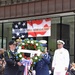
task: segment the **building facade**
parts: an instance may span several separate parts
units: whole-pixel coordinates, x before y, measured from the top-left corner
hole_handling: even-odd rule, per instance
[[[8,48],[8,43],[10,39],[11,41],[12,37],[12,23],[16,21],[26,21],[30,20],[45,19],[50,18],[51,20],[51,36],[47,37],[36,37],[33,39],[40,39],[38,40],[44,39],[48,41],[48,48],[51,52],[52,54],[55,52],[53,52],[57,47],[56,43],[57,39],[61,39],[65,41],[66,45],[65,43],[65,48],[67,48],[68,49],[70,53],[71,61],[75,61],[75,0],[0,0],[0,47],[5,48],[9,49]]]

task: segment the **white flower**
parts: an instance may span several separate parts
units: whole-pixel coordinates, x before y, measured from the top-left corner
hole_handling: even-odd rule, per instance
[[[25,58],[22,58],[23,61]]]
[[[38,46],[38,43],[36,43],[36,46]]]
[[[39,51],[40,51],[40,49],[36,50]]]
[[[19,49],[18,51],[17,49],[17,53],[20,53]]]
[[[36,60],[39,58],[35,57],[35,61]]]
[[[19,46],[19,49],[21,49],[21,46]]]
[[[25,45],[25,43],[22,43],[22,45]]]
[[[30,41],[27,41],[27,43],[30,43]]]
[[[40,56],[42,52],[39,50],[38,49],[38,54],[36,55]]]
[[[40,49],[37,50],[40,51]]]
[[[19,56],[20,57],[22,57],[21,53]]]
[[[31,41],[32,44],[35,42]]]
[[[30,59],[31,62],[34,62],[32,61],[34,60]]]

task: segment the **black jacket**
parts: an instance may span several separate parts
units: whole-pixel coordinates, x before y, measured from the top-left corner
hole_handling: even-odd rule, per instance
[[[4,75],[18,75],[19,67],[17,64],[16,58],[15,54],[14,54],[10,51],[6,51],[8,52],[4,52],[4,56],[6,63],[5,70],[4,71]]]

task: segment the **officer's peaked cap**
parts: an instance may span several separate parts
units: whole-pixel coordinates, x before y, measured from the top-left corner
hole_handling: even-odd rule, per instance
[[[64,46],[65,42],[62,40],[57,40],[57,44],[63,44]]]

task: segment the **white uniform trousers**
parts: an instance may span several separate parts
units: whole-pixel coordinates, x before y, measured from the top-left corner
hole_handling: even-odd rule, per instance
[[[61,71],[63,72],[54,72],[54,74],[52,75],[66,75],[66,71]]]

